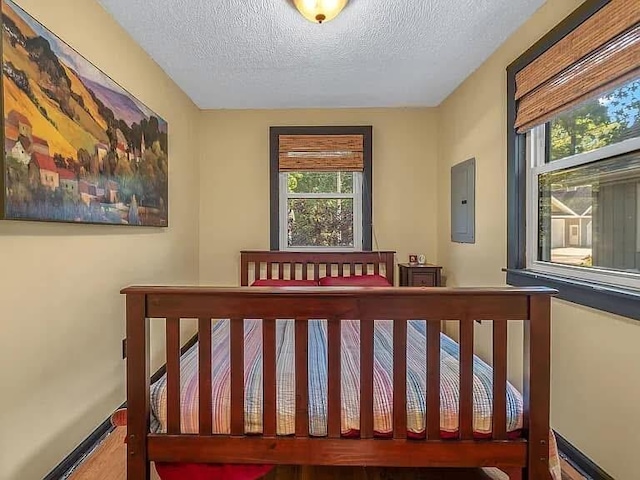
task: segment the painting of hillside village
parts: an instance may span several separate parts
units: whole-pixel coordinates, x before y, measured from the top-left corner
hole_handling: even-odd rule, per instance
[[[153,226],[167,226],[168,192],[167,123],[61,40],[9,0],[2,0],[2,76],[4,144],[2,188],[4,192],[2,218],[7,219]]]

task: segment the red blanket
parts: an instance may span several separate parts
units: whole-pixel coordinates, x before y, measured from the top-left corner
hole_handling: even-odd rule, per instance
[[[159,475],[162,480],[256,480],[261,478],[269,472],[273,467],[268,465],[221,465],[173,463],[155,463],[156,469]]]
[[[274,466],[269,465],[242,465],[208,464],[166,463],[156,463],[155,466],[161,480],[256,480],[261,478],[269,472]],[[127,411],[125,407],[116,411],[111,417],[111,423],[116,427],[126,427],[127,423]]]

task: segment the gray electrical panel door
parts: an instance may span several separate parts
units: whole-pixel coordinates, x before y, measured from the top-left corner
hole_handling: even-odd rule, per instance
[[[456,165],[451,168],[451,240],[454,242],[465,243],[475,243],[475,159],[473,158]]]

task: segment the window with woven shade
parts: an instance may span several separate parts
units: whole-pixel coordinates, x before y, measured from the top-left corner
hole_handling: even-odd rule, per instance
[[[549,33],[558,40],[547,43],[545,49],[512,74],[510,88],[516,159],[522,156],[525,178],[519,183],[525,189],[526,211],[519,221],[524,228],[526,245],[524,269],[601,284],[640,289],[640,1],[624,0],[587,0],[575,15],[584,15],[584,19],[569,31]]]
[[[290,250],[371,250],[371,127],[271,127],[271,249]]]

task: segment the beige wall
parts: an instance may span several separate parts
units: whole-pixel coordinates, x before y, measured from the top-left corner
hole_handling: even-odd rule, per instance
[[[0,439],[0,478],[4,480],[39,480],[124,401],[124,362],[121,358],[121,340],[124,336],[124,300],[118,293],[121,287],[134,282],[193,282],[198,277],[198,170],[195,128],[199,112],[193,104],[94,0],[24,0],[17,2],[169,122],[170,227],[166,229],[0,222]],[[157,353],[156,364],[162,360]]]
[[[359,110],[211,111],[203,113],[200,133],[202,141],[201,155],[200,246],[200,278],[202,282],[237,286],[239,279],[239,251],[243,249],[269,249],[269,127],[280,125],[373,125],[373,212],[374,232],[378,243],[373,248],[397,250],[399,259],[406,261],[408,253],[424,252],[429,261],[436,261],[437,183],[436,179],[437,129],[435,109],[363,109]]]
[[[537,40],[563,19],[580,4],[581,0],[548,0],[546,4],[446,100],[439,108],[439,223],[438,258],[445,268],[451,285],[500,285],[504,283],[504,274],[500,271],[506,264],[506,67]],[[640,323],[605,314],[560,301],[553,301],[552,422],[556,430],[618,480],[640,479],[640,409],[638,403],[640,396]],[[477,158],[476,245],[452,244],[449,239],[449,179],[451,166],[470,157]],[[512,344],[510,378],[519,384],[521,369],[520,331],[516,328],[511,331]],[[489,325],[478,328],[477,351],[486,356],[490,352]]]

